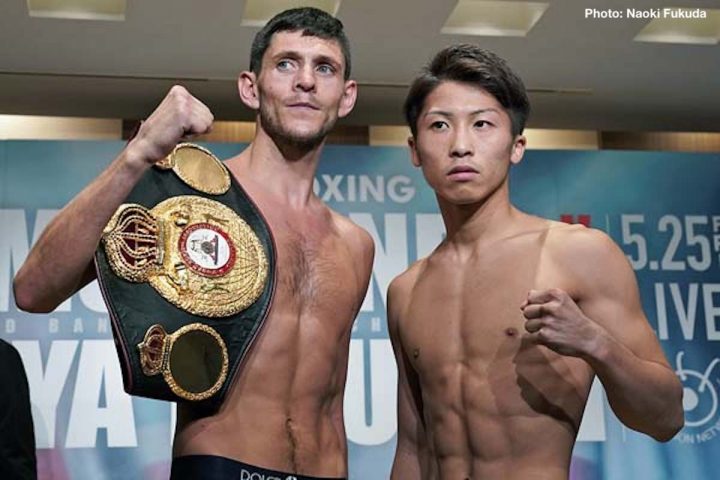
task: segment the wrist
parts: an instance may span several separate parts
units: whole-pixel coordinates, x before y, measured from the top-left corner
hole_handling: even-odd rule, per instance
[[[612,353],[613,344],[614,340],[602,329],[598,329],[592,339],[588,343],[586,350],[583,355],[584,359],[592,366],[594,367],[608,363],[610,357]]]
[[[148,153],[143,140],[136,137],[129,141],[121,155],[120,162],[126,172],[132,174],[139,176],[143,174],[149,168],[154,164],[154,161]]]

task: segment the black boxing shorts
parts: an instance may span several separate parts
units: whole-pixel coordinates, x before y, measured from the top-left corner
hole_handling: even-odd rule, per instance
[[[190,455],[173,458],[170,480],[346,480],[338,477],[316,477],[276,471],[250,465],[224,457],[209,455]]]

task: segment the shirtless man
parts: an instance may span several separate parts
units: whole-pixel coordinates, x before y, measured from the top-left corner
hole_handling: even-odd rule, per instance
[[[267,219],[277,244],[278,280],[271,310],[219,412],[203,418],[186,405],[180,407],[173,451],[173,478],[284,478],[292,473],[297,479],[347,477],[347,450],[342,405],[352,322],[361,306],[371,274],[374,246],[369,234],[329,208],[312,192],[313,179],[326,136],[338,118],[350,114],[356,99],[356,83],[351,80],[348,43],[340,22],[317,9],[304,8],[286,11],[273,18],[257,35],[252,46],[250,71],[241,73],[237,86],[243,103],[257,112],[255,139],[243,152],[225,163]],[[146,170],[169,153],[185,137],[210,131],[213,117],[209,109],[180,86],[174,87],[110,166],[61,211],[39,239],[14,281],[15,300],[22,310],[48,313],[94,277],[91,261],[105,224]]]
[[[399,371],[397,450],[392,471],[392,479],[567,479],[573,446],[594,375],[602,381],[612,408],[624,425],[666,442],[683,426],[682,390],[643,314],[634,275],[621,250],[603,233],[580,226],[572,226],[528,215],[516,209],[509,201],[508,174],[510,165],[520,163],[526,143],[522,133],[530,105],[522,82],[499,57],[469,44],[443,49],[411,87],[404,109],[412,134],[409,143],[413,165],[419,167],[436,194],[448,237],[426,258],[419,261],[389,285],[388,319]]]

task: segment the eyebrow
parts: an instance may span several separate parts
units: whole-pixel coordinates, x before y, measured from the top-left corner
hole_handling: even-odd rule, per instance
[[[274,59],[278,59],[287,58],[296,59],[300,58],[300,54],[298,52],[291,50],[286,50],[275,53],[272,57]]]
[[[455,115],[451,112],[435,109],[429,111],[424,114],[425,117],[431,115],[438,115],[446,117],[452,117]],[[481,113],[492,112],[497,114],[501,113],[495,108],[490,107],[485,109],[479,109],[469,112],[469,115],[473,116]]]
[[[325,55],[318,55],[318,56],[314,58],[315,63],[318,64],[326,63],[331,65],[337,69],[340,69],[342,66],[342,64],[332,57]]]

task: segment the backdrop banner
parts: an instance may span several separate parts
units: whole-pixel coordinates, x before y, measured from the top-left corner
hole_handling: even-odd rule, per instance
[[[684,388],[685,427],[672,441],[662,444],[622,426],[612,413],[599,383],[594,384],[573,457],[572,480],[714,478],[720,470],[720,342],[720,154],[595,151],[528,151],[523,162],[511,170],[512,199],[522,210],[553,219],[585,224],[607,232],[623,249],[637,274],[645,312]],[[13,301],[12,278],[26,258],[29,249],[55,214],[117,155],[124,146],[123,142],[0,141],[0,336],[19,349],[28,376],[38,452],[38,470],[40,479],[163,479],[168,477],[175,408],[171,403],[131,397],[125,394],[106,309],[94,282],[48,315],[21,313]],[[433,194],[403,148],[383,147],[327,146],[315,180],[315,192],[331,206],[369,231],[377,247],[372,282],[353,329],[344,409],[349,448],[351,479],[387,479],[396,442],[396,370],[387,330],[385,311],[386,290],[391,280],[417,259],[427,255],[443,238],[444,230]],[[229,158],[243,149],[243,144],[206,144],[219,158]]]

